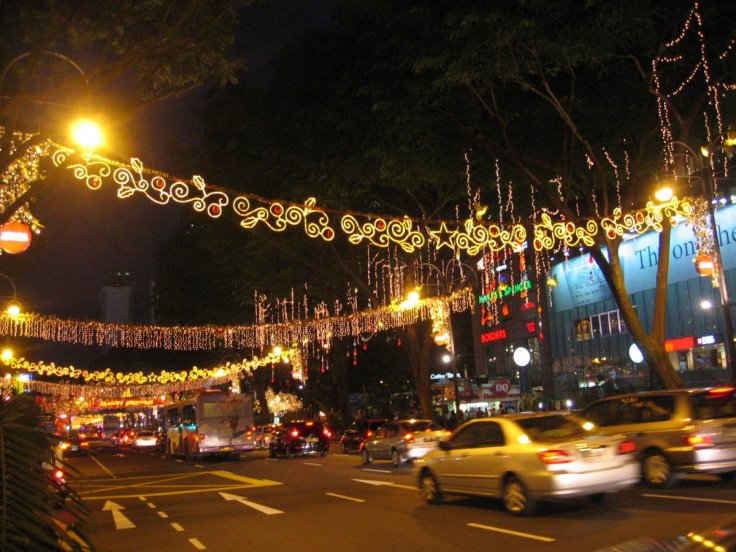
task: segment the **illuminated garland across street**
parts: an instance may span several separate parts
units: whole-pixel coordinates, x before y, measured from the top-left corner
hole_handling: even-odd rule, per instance
[[[474,298],[472,290],[465,288],[445,297],[433,297],[422,299],[414,306],[406,308],[395,305],[363,311],[348,315],[272,324],[233,326],[155,326],[105,323],[89,321],[64,320],[37,314],[24,314],[17,318],[12,318],[5,313],[0,316],[0,335],[43,339],[47,341],[64,342],[90,346],[107,346],[146,349],[155,348],[173,350],[211,350],[219,347],[238,350],[267,348],[271,346],[310,342],[328,342],[332,339],[371,333],[379,329],[383,331],[414,324],[431,318],[433,310],[439,305],[451,312],[462,312],[474,306]]]
[[[23,383],[30,390],[45,394],[66,397],[105,398],[136,397],[157,397],[172,393],[213,387],[231,382],[250,374],[257,368],[289,361],[293,373],[302,373],[302,356],[298,348],[285,350],[278,354],[274,353],[239,362],[230,362],[216,367],[203,369],[194,367],[187,371],[163,371],[156,373],[114,373],[107,369],[100,371],[81,370],[71,366],[64,367],[42,362],[33,362],[22,359],[1,360],[5,365],[18,372],[29,372],[41,375],[83,380],[90,385],[37,381],[33,380]]]
[[[220,217],[229,204],[240,219],[241,228],[251,229],[261,224],[276,232],[281,232],[291,227],[302,226],[307,236],[332,241],[337,234],[327,210],[316,208],[316,198],[309,198],[302,204],[276,200],[271,201],[257,196],[207,186],[199,175],[187,181],[145,168],[139,159],[133,157],[130,166],[89,153],[81,154],[81,162],[71,161],[73,150],[53,143],[51,157],[55,166],[70,168],[75,178],[93,190],[99,189],[106,180],[112,179],[118,186],[117,197],[127,198],[139,192],[161,206],[169,203],[190,204],[194,210],[214,218]],[[366,242],[384,248],[393,244],[410,253],[425,246],[428,242],[434,243],[437,250],[444,248],[476,255],[484,250],[499,251],[509,248],[516,250],[524,248],[528,235],[527,225],[478,224],[472,217],[462,223],[443,221],[417,221],[407,217],[392,219],[370,214],[334,211],[340,218],[339,227],[347,236],[349,242],[356,245]],[[625,214],[616,208],[612,216],[601,219],[584,219],[580,221],[553,221],[548,213],[542,213],[541,220],[532,223],[532,244],[536,251],[556,249],[562,244],[568,247],[583,245],[593,246],[600,231],[610,238],[628,233],[642,233],[652,230],[661,231],[663,222],[686,218],[692,207],[687,199],[673,198],[668,202],[659,205],[649,201],[644,209]]]

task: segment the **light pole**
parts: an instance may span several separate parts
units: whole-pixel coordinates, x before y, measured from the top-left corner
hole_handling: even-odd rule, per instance
[[[707,205],[707,212],[712,234],[713,245],[714,265],[718,272],[718,283],[725,330],[724,342],[726,357],[726,364],[730,372],[732,384],[736,385],[736,367],[733,363],[736,359],[736,349],[734,345],[734,339],[733,322],[731,313],[726,274],[722,259],[718,228],[715,217],[714,201],[716,186],[713,172],[714,154],[715,149],[736,146],[736,138],[730,132],[718,134],[707,146],[702,148],[700,157],[687,143],[674,140],[673,144],[684,148],[695,164],[700,177]],[[690,177],[694,175],[686,175]]]
[[[418,264],[420,268],[424,267],[436,275],[437,280],[436,284],[423,283],[423,285],[436,285],[440,294],[449,295],[454,291],[455,287],[467,283],[467,273],[472,275],[477,286],[478,278],[474,269],[469,265],[460,261],[454,256],[437,264],[427,262]],[[454,398],[456,415],[460,415],[460,402],[456,352],[451,313],[447,313],[447,340],[445,345],[449,353],[454,391]],[[442,341],[438,341],[436,338],[442,336],[435,336],[436,345],[443,345]]]

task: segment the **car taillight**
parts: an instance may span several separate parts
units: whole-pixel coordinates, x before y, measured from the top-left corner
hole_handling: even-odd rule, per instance
[[[414,440],[414,436],[412,433],[408,433],[403,436],[402,440],[408,443]]]
[[[89,447],[89,443],[85,441],[80,441],[79,446],[83,448],[87,447],[87,448]]]
[[[62,470],[58,469],[53,471],[53,478],[56,480],[62,480],[64,477],[64,473]]]
[[[568,463],[572,461],[572,459],[566,451],[562,450],[556,450],[544,450],[539,452],[539,456],[543,463],[548,464],[557,464]]]
[[[375,434],[371,431],[367,431],[366,436],[364,437],[369,438],[371,437]]]
[[[627,440],[619,444],[617,450],[617,454],[630,454],[636,452],[636,446],[633,441]]]
[[[327,428],[323,429],[323,433],[327,438],[331,438],[332,434]]]
[[[721,387],[719,388],[714,388],[709,391],[709,395],[721,395],[730,393],[734,391],[736,389],[733,387]]]
[[[299,431],[295,429],[289,434],[293,437],[296,438],[300,437],[299,436]]]
[[[686,444],[694,448],[704,448],[713,446],[713,443],[711,437],[707,435],[691,435],[686,437]]]

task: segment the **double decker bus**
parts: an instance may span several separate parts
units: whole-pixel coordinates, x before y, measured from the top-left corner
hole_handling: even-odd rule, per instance
[[[255,449],[253,409],[253,397],[249,394],[236,394],[215,390],[206,390],[194,397],[169,404],[163,407],[163,416],[165,443],[165,449],[170,455],[191,458],[213,455],[236,456],[241,452]]]

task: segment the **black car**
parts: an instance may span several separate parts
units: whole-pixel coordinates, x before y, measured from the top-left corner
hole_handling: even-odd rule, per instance
[[[366,419],[357,420],[342,434],[340,441],[340,449],[342,453],[348,453],[352,451],[358,452],[363,441],[373,436],[377,428],[391,420],[385,419]]]
[[[315,454],[326,455],[329,451],[332,434],[328,427],[320,422],[314,421],[296,421],[284,423],[273,436],[269,446],[270,457],[274,457],[280,454],[290,457],[296,455]]]

